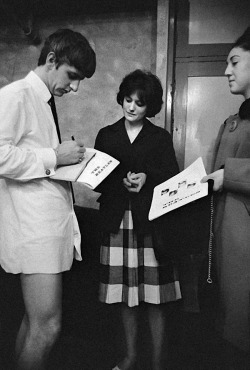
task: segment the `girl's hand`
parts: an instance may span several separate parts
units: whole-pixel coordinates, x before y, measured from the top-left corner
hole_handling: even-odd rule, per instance
[[[126,187],[129,192],[139,192],[145,183],[146,181],[146,177],[147,177],[145,173],[132,173],[130,170],[127,174],[127,177],[123,179],[124,186]]]
[[[207,182],[210,179],[214,180],[213,190],[216,191],[222,191],[223,187],[224,179],[224,169],[220,169],[206,176],[201,179],[201,183]]]

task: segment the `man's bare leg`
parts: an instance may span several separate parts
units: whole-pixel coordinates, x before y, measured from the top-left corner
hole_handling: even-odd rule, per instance
[[[21,274],[21,283],[25,308],[25,314],[17,337],[16,348],[17,368],[21,370],[39,370],[44,369],[45,362],[50,351],[58,336],[61,325],[61,312],[62,290],[62,278],[61,274]]]
[[[19,330],[16,340],[16,344],[15,349],[16,358],[19,358],[20,355],[24,344],[27,333],[28,323],[28,321],[26,313],[25,313],[20,327]]]

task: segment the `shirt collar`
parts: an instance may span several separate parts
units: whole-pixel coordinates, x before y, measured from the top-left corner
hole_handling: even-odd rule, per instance
[[[47,103],[51,97],[51,94],[44,82],[38,76],[34,71],[31,71],[25,78],[25,79],[33,88],[41,98],[43,100]]]

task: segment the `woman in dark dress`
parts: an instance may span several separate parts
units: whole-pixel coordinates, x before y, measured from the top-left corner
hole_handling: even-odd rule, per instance
[[[117,101],[122,107],[124,116],[119,121],[100,130],[96,139],[95,148],[109,154],[119,160],[120,164],[96,190],[102,194],[99,198],[103,235],[101,250],[101,268],[100,301],[107,303],[121,303],[122,316],[127,348],[125,358],[113,369],[120,370],[135,369],[137,355],[136,344],[137,336],[139,307],[144,301],[147,305],[148,320],[152,337],[152,370],[166,369],[162,362],[162,347],[165,330],[165,315],[167,311],[164,304],[181,298],[179,283],[172,261],[163,266],[158,264],[154,254],[154,248],[151,225],[148,219],[148,215],[154,187],[178,173],[178,167],[170,134],[162,128],[156,126],[145,117],[154,117],[161,109],[162,103],[162,87],[158,78],[153,73],[137,70],[125,76],[121,84],[117,96]]]

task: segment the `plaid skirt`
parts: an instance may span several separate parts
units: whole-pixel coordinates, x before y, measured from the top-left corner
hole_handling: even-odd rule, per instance
[[[159,265],[155,257],[153,247],[152,234],[137,235],[133,228],[133,223],[131,210],[126,210],[118,232],[104,235],[101,248],[100,257],[101,266],[100,271],[100,286],[99,297],[100,301],[108,304],[122,302],[126,303],[129,307],[138,306],[140,302],[145,302],[153,304],[159,304],[177,300],[181,298],[181,295],[177,272],[171,260],[168,264]]]

